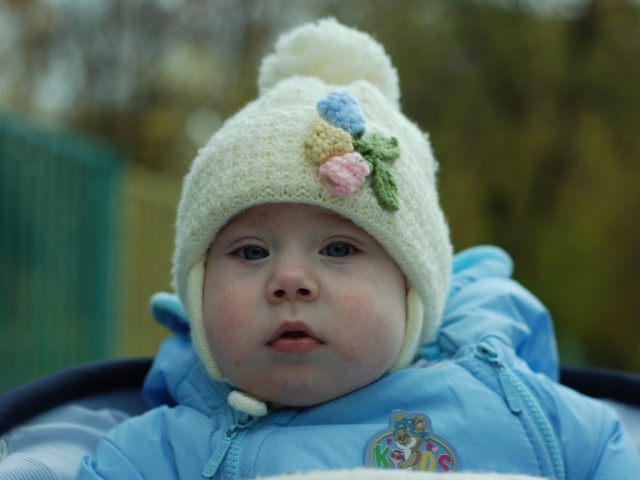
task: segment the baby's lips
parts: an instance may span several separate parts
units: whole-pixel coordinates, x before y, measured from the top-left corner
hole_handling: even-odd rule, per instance
[[[323,345],[320,341],[313,337],[305,336],[294,338],[283,336],[270,343],[268,347],[280,353],[291,355],[302,355],[309,354],[315,351]]]
[[[296,320],[296,321],[283,321],[270,339],[268,343],[270,346],[279,340],[289,340],[294,341],[306,338],[313,340],[319,343],[323,343],[316,335],[312,329],[303,321]]]
[[[304,355],[312,353],[325,344],[305,322],[297,320],[295,321],[284,321],[274,333],[267,345],[270,348],[282,354],[291,355]]]

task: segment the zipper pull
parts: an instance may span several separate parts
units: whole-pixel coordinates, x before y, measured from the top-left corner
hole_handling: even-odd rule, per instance
[[[515,388],[511,377],[511,373],[507,371],[504,365],[500,365],[499,380],[506,398],[507,403],[512,413],[520,413],[522,410],[522,408],[518,394]]]
[[[235,426],[233,429],[229,428],[225,433],[225,436],[215,449],[201,475],[205,478],[213,478],[227,454],[231,445],[233,439],[237,433]]]
[[[512,413],[519,413],[522,411],[522,407],[518,393],[516,389],[510,372],[500,360],[497,352],[492,348],[486,345],[478,345],[477,350],[480,357],[495,368],[498,374],[498,379],[505,397],[507,405]]]
[[[251,416],[242,415],[234,426],[229,428],[225,432],[224,437],[214,450],[207,464],[201,474],[202,477],[207,478],[213,478],[223,462],[237,434],[241,431],[251,427],[257,421]]]

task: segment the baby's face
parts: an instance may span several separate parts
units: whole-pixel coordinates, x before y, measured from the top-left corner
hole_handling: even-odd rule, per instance
[[[239,388],[262,399],[290,406],[308,406],[331,400],[371,383],[387,371],[398,355],[404,336],[406,312],[406,284],[402,272],[375,239],[347,219],[320,207],[296,204],[269,204],[254,207],[233,218],[220,232],[208,251],[204,288],[204,319],[207,338],[217,364],[228,379]]]

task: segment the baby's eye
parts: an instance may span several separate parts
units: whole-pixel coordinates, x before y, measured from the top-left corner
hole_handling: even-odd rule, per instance
[[[252,261],[257,260],[265,258],[269,256],[269,252],[265,249],[261,247],[257,246],[248,246],[237,249],[234,253],[243,259]]]
[[[349,255],[355,252],[356,248],[352,245],[348,243],[344,242],[335,242],[326,246],[321,252],[323,254],[330,257],[344,257]]]

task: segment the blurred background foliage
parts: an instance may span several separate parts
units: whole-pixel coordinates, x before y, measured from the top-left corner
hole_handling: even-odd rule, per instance
[[[123,211],[121,270],[115,304],[138,302],[139,307],[120,310],[119,325],[143,322],[136,331],[122,327],[119,333],[131,346],[115,350],[117,354],[154,353],[156,336],[142,345],[131,341],[151,324],[146,311],[147,296],[155,289],[168,289],[173,217],[181,179],[196,151],[228,116],[254,97],[260,58],[271,50],[278,33],[309,20],[329,16],[373,34],[384,44],[400,74],[403,106],[406,114],[430,134],[441,167],[440,190],[456,250],[482,243],[498,244],[510,252],[516,263],[515,277],[539,297],[555,317],[562,362],[591,364],[640,371],[640,7],[640,2],[629,0],[215,0],[0,0],[0,106],[43,123],[71,127],[104,138],[125,152],[129,161],[124,192],[144,190],[142,197],[164,204],[161,210]],[[141,240],[137,229],[157,216],[163,223]]]

